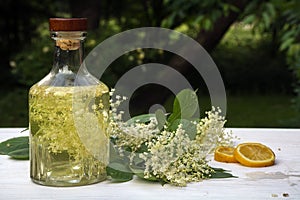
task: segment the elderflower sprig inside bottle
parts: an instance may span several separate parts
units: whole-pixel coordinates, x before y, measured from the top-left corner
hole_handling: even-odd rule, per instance
[[[55,43],[53,66],[49,74],[39,82],[32,86],[29,92],[29,116],[30,138],[30,176],[33,182],[44,185],[55,186],[71,186],[91,184],[104,180],[106,177],[106,167],[108,163],[108,153],[109,137],[107,131],[108,114],[109,104],[109,90],[107,86],[91,75],[83,65],[83,56],[84,48],[83,44],[85,39],[87,26],[87,19],[83,18],[71,18],[67,19],[59,18],[53,18],[49,19],[51,36]]]

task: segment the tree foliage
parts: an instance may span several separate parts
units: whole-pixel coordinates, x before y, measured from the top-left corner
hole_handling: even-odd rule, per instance
[[[276,50],[284,52],[286,56],[286,61],[291,69],[294,73],[296,80],[293,85],[297,96],[294,100],[294,105],[296,109],[300,112],[300,1],[294,0],[287,0],[283,1],[279,0],[272,0],[263,2],[259,1],[253,1],[249,6],[244,15],[244,22],[248,23],[253,25],[255,29],[264,32],[273,32],[274,41],[276,44]]]
[[[0,2],[1,18],[6,20],[0,20],[0,41],[2,45],[0,52],[3,57],[0,62],[1,81],[7,85],[15,84],[28,87],[41,78],[50,70],[52,58],[51,52],[52,46],[49,36],[47,25],[48,17],[89,17],[89,40],[87,44],[88,51],[97,44],[113,34],[136,27],[152,26],[163,27],[178,30],[192,37],[202,45],[209,52],[213,51],[233,23],[239,23],[248,24],[256,32],[263,34],[271,34],[274,52],[280,52],[286,54],[286,61],[297,79],[293,85],[298,96],[295,100],[295,105],[300,112],[300,25],[300,1],[296,0],[192,0],[126,0],[122,1],[114,0],[89,0],[83,1],[77,0],[71,1],[47,0],[42,3],[36,0],[23,1],[19,0],[4,0]],[[166,53],[147,51],[148,58],[144,57],[146,50],[140,50],[123,56],[116,63],[121,63],[123,68],[113,67],[107,71],[110,75],[109,80],[118,80],[118,75],[136,64],[157,59],[173,67],[185,75],[190,76],[191,68],[178,57]]]

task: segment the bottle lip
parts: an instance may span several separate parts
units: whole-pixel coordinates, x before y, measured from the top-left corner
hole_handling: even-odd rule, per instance
[[[87,18],[50,18],[49,21],[49,27],[50,31],[86,31],[87,29]]]

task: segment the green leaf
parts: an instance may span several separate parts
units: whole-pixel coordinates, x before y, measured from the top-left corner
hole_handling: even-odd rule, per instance
[[[146,144],[144,143],[142,144],[141,144],[140,148],[139,148],[134,152],[139,153],[143,153],[148,151],[148,148]]]
[[[133,173],[137,176],[142,179],[146,179],[144,177],[144,168],[130,165],[129,167]]]
[[[133,174],[131,170],[129,168],[125,163],[118,163],[114,162],[109,164],[106,169],[107,175],[111,177],[113,182],[124,182],[132,180],[133,176]]]
[[[249,24],[254,23],[255,19],[256,21],[256,15],[252,14],[248,15],[248,16],[244,18],[243,22],[246,24]]]
[[[214,174],[213,172],[210,178],[237,178],[237,177],[232,175],[231,173],[225,172],[215,172]]]
[[[21,136],[23,137],[18,137],[12,138],[0,143],[0,154],[4,155],[8,155],[10,152],[21,149],[28,148],[29,148],[29,137],[27,136]]]
[[[224,172],[229,171],[222,168],[216,168],[212,167],[213,170],[216,171],[220,172]]]
[[[204,16],[202,15],[198,16],[197,16],[194,22],[195,25],[198,24],[203,20]]]
[[[130,169],[126,163],[116,162],[111,162],[113,163],[109,163],[108,167],[111,168],[113,168],[115,170],[126,173],[132,173]]]
[[[136,156],[133,158],[133,162],[135,166],[139,166],[144,164],[145,160],[139,157],[140,156]]]
[[[166,122],[166,117],[164,111],[161,109],[157,109],[159,110],[156,110],[155,114],[158,125],[159,130],[162,130]]]
[[[179,124],[182,124],[182,129],[185,130],[185,133],[188,134],[188,135],[191,140],[195,139],[197,132],[197,128],[195,124],[188,120],[184,119],[179,119],[175,120],[169,127],[169,130],[174,131],[177,129]]]
[[[8,155],[14,159],[24,160],[28,160],[29,158],[29,148],[22,148],[24,149],[19,149],[9,152]]]
[[[199,106],[198,104],[198,100],[197,96],[195,92],[189,89],[184,89],[176,95],[173,106],[173,112],[168,119],[169,124],[171,124],[177,119],[190,119],[194,115],[197,110]]]
[[[212,27],[212,22],[209,18],[205,18],[203,21],[203,26],[204,30],[210,30]]]
[[[25,129],[20,132],[22,133],[26,131],[30,129],[29,128],[25,128]]]
[[[114,147],[112,143],[110,143],[109,158],[110,162],[123,162],[125,158],[126,157],[121,157],[118,152],[116,148]]]
[[[226,170],[225,170],[221,168],[213,168],[214,172],[214,174],[213,172],[210,178],[236,178],[238,177],[234,176]]]
[[[126,122],[129,125],[135,123],[145,123],[150,122],[150,119],[155,117],[155,114],[151,113],[149,114],[144,114],[136,116],[130,119]]]
[[[266,28],[269,28],[271,23],[271,20],[269,15],[267,14],[269,13],[263,12],[262,15],[263,20],[265,24]]]
[[[239,13],[241,11],[239,7],[238,9],[238,7],[231,4],[228,4],[230,10],[234,12]]]
[[[145,178],[144,175],[144,168],[142,167],[133,166],[129,166],[133,173],[138,177],[145,180],[155,182],[159,181],[159,179],[155,178],[157,177],[152,176],[149,178]]]
[[[295,38],[290,38],[286,40],[280,45],[280,50],[282,51],[286,49],[294,42]]]
[[[281,41],[284,41],[290,38],[294,38],[296,36],[294,35],[298,33],[297,32],[295,29],[291,29],[293,30],[286,31],[281,38]]]
[[[268,1],[265,5],[267,9],[269,14],[270,14],[271,17],[275,17],[276,15],[276,10],[273,4],[269,2]]]

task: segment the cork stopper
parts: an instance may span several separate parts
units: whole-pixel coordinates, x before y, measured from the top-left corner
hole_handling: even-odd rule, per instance
[[[50,18],[49,21],[49,27],[50,31],[86,31],[87,29],[87,18]]]

